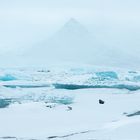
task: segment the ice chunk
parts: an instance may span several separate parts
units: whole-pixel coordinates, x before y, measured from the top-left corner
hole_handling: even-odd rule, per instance
[[[9,106],[12,101],[11,99],[0,99],[0,108],[4,108]]]
[[[66,105],[74,103],[73,102],[73,97],[65,96],[60,97],[58,96],[53,96],[48,98],[48,102],[55,103],[62,104]]]
[[[138,76],[134,76],[133,79],[134,82],[139,82],[140,80],[140,75],[136,75]]]
[[[9,81],[16,80],[16,78],[10,74],[7,74],[3,76],[0,76],[0,81]]]
[[[106,71],[104,72],[96,72],[96,76],[101,80],[114,80],[118,79],[118,76],[116,72],[112,71]]]
[[[81,89],[94,88],[110,88],[114,89],[112,88],[117,89],[126,89],[130,91],[133,91],[140,90],[140,86],[134,85],[120,84],[110,84],[112,85],[104,84],[90,85],[83,85],[69,84],[62,84],[56,83],[58,84],[53,84],[53,85],[56,89],[60,89],[75,90]]]

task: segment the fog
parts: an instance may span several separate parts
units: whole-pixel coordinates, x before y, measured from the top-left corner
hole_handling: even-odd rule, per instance
[[[39,42],[46,40],[46,41],[53,36],[56,32],[60,30],[63,26],[70,18],[74,18],[86,28],[92,35],[93,40],[96,39],[95,46],[100,46],[109,48],[111,51],[117,53],[116,50],[121,50],[122,52],[126,52],[130,60],[130,56],[134,62],[139,59],[139,55],[140,51],[139,47],[140,45],[140,17],[139,19],[140,12],[139,8],[140,2],[137,0],[101,0],[67,0],[50,0],[14,0],[10,1],[6,0],[1,0],[0,3],[0,55],[6,54],[11,51],[16,51],[27,50]],[[118,58],[120,52],[118,51]]]

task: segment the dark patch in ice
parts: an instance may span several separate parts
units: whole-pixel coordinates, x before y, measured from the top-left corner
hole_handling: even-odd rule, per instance
[[[18,88],[16,87],[23,88],[37,88],[50,87],[50,85],[3,85],[4,87],[11,88]]]
[[[18,139],[15,137],[10,136],[6,136],[4,137],[0,137],[2,139]]]
[[[49,70],[45,70],[41,69],[43,70],[39,70],[36,72],[47,73],[52,72]]]
[[[58,136],[52,136],[48,137],[48,139],[51,139],[58,138]]]
[[[130,114],[125,115],[128,117],[131,117],[135,116],[140,115],[140,111],[135,112]]]
[[[131,91],[135,91],[140,89],[140,86],[132,85],[119,84],[117,85],[83,85],[69,84],[61,84],[57,83],[52,85],[57,89],[61,89],[74,90],[82,89],[93,88],[111,88],[122,89],[126,89]]]
[[[71,106],[68,106],[67,112],[68,111],[69,111],[73,109]]]
[[[82,89],[89,88],[93,88],[93,86],[86,85],[82,85],[70,84],[61,84],[57,83],[52,85],[57,89],[62,89],[73,90]]]
[[[84,134],[92,132],[95,132],[97,130],[86,130],[88,131],[77,132],[65,135],[59,136],[50,136],[45,139],[51,140],[49,139],[61,139],[62,137],[62,139],[65,138],[66,138],[77,135]],[[6,139],[6,140],[10,139],[13,140],[11,139],[16,140],[36,140],[38,139],[30,138],[31,139],[25,138],[19,138],[12,136],[3,136],[5,137],[0,137],[0,139]],[[94,140],[93,138],[92,140]]]
[[[128,71],[128,73],[133,74],[137,74],[137,72],[135,71]]]
[[[39,139],[35,139],[33,138],[34,139],[23,138],[19,138],[12,136],[7,136],[3,137],[0,137],[0,139],[9,140],[37,140]]]
[[[5,108],[9,106],[12,102],[12,99],[0,99],[0,108]]]
[[[60,136],[51,136],[46,139],[49,139],[61,138],[65,138],[70,137],[76,135],[87,133],[95,131],[96,130],[89,130],[87,131],[77,132],[66,135]]]
[[[9,81],[16,80],[18,79],[13,76],[9,74],[7,74],[3,76],[0,76],[0,81]]]

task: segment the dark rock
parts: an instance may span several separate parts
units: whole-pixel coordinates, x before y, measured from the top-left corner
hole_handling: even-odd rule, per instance
[[[70,106],[68,106],[68,111],[72,110],[72,107]]]
[[[106,102],[100,99],[99,100],[99,104],[104,104]]]

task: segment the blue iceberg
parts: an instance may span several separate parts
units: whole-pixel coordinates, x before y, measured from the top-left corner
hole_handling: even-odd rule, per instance
[[[12,102],[12,100],[10,99],[0,99],[0,108],[5,108],[9,106]]]
[[[10,74],[7,74],[3,76],[0,76],[0,81],[8,81],[17,80],[17,78],[16,78]]]
[[[98,78],[99,79],[102,81],[105,80],[117,80],[118,78],[118,76],[116,72],[112,71],[107,71],[103,72],[96,72],[96,75]]]

